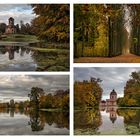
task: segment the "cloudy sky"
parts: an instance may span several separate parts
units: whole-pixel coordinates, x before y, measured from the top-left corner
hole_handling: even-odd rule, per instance
[[[65,90],[69,88],[69,77],[66,75],[62,75],[60,76],[56,75],[50,76],[42,75],[31,75],[33,76],[25,75],[12,75],[14,76],[8,75],[0,75],[0,102],[3,102],[8,101],[11,99],[15,99],[16,101],[25,100],[29,99],[28,96],[32,87],[35,86],[45,89],[43,90],[48,93],[53,93],[57,90],[59,89],[63,89]]]
[[[4,23],[8,24],[8,19],[9,17],[13,17],[15,20],[15,24],[20,24],[20,22],[22,19],[24,23],[30,23],[30,21],[35,17],[35,13],[34,15],[31,7],[32,6],[25,4],[0,4],[0,23]]]
[[[123,95],[124,87],[126,83],[126,82],[130,77],[131,72],[135,71],[139,71],[140,69],[140,68],[111,68],[107,68],[101,67],[103,68],[75,68],[74,71],[74,80],[82,81],[83,80],[89,80],[91,76],[92,77],[99,78],[103,80],[101,84],[101,85],[103,89],[103,95],[102,99],[108,99],[109,97],[109,95],[113,88],[114,89],[115,89],[118,94],[119,97],[122,97]]]

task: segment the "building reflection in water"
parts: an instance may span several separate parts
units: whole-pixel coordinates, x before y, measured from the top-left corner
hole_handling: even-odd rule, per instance
[[[7,51],[9,60],[13,60],[15,57],[15,53],[20,53],[21,58],[23,55],[24,57],[25,52],[27,54],[29,54],[31,50],[27,48],[16,46],[6,45],[8,46],[3,46],[3,49],[1,53],[4,54],[5,54]]]
[[[114,123],[115,123],[115,122],[117,119],[117,107],[108,107],[102,106],[101,108],[100,106],[100,111],[106,111],[106,113],[109,113],[109,117],[111,122]]]
[[[109,113],[110,119],[112,123],[116,123],[115,122],[117,119],[117,108],[113,107],[108,107],[110,108],[107,108],[106,112]]]
[[[6,70],[11,71],[15,70],[30,71],[64,71],[68,69],[69,69],[69,54],[59,53],[57,51],[51,52],[53,51],[45,51],[35,50],[30,47],[31,46],[22,46],[2,45],[4,46],[0,46],[0,54],[1,60],[0,65],[4,66],[5,67],[1,67],[0,70],[4,71]],[[9,60],[15,60],[14,63],[12,62],[13,65],[10,65],[9,67]],[[62,58],[60,63],[60,57]],[[24,65],[23,67],[20,65]]]
[[[5,46],[6,53],[7,51],[9,55],[9,60],[15,59],[14,58],[14,52],[15,54],[14,46]]]

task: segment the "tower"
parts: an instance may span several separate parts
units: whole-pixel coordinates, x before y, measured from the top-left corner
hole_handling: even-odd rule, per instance
[[[115,100],[117,100],[117,94],[115,90],[113,89],[111,93],[110,94],[110,99]]]
[[[115,90],[113,89],[110,94],[110,99],[108,99],[106,100],[107,104],[107,106],[116,106],[117,104],[117,94]]]
[[[9,24],[12,28],[14,25],[14,18],[11,17],[7,20],[9,20]]]
[[[12,34],[16,33],[16,26],[14,24],[14,18],[10,17],[8,20],[8,25],[6,27],[5,33],[8,34]]]

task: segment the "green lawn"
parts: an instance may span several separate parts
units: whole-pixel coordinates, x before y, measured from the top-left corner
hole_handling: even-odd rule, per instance
[[[34,35],[30,35],[16,34],[10,34],[8,35],[7,35],[3,37],[2,37],[0,41],[7,41],[10,42],[8,41],[13,42],[37,42],[38,40],[36,36]]]

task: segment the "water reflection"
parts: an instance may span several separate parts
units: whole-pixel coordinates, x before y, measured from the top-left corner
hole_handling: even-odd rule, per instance
[[[99,110],[95,110],[87,109],[89,110],[75,112],[74,121],[75,134],[98,134],[98,128],[102,123],[101,114]]]
[[[96,135],[100,134],[115,135],[133,134],[138,135],[140,134],[140,109],[138,108],[121,108],[111,107],[105,108],[107,107],[103,107],[99,109],[101,110],[88,110],[75,112],[75,134],[80,135]]]
[[[30,46],[15,46],[8,45],[4,46],[0,46],[0,71],[68,71],[69,69],[69,53],[57,52],[51,51],[53,52],[47,52],[31,50],[29,47]]]
[[[68,135],[69,133],[69,114],[66,112],[49,112],[33,110],[31,111],[27,111],[16,109],[0,109],[0,124],[1,122],[0,130],[0,134],[21,134],[43,134],[43,135],[47,134],[51,135],[55,134],[57,135],[61,134],[64,135]],[[12,127],[12,133],[11,131],[10,127],[11,129]],[[17,130],[18,127],[18,132]]]
[[[31,114],[30,112],[30,122],[29,120],[28,124],[31,125],[32,132],[33,131],[40,131],[44,129],[45,124],[40,120],[39,113],[38,111],[34,110],[34,112],[33,110]]]
[[[140,135],[140,109],[136,108],[137,109],[131,108],[133,109],[118,109],[117,112],[119,116],[123,116],[124,118],[124,123],[127,135],[128,134],[135,134]]]

